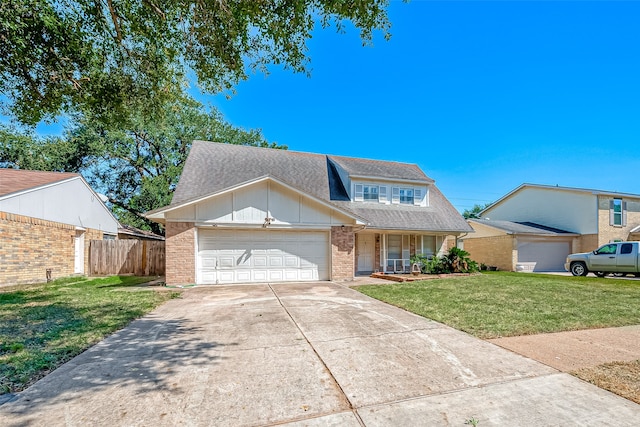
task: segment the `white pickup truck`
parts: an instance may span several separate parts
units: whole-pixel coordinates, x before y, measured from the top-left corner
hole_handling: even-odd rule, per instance
[[[603,277],[610,273],[616,273],[640,275],[639,247],[640,242],[620,242],[603,245],[592,252],[584,253],[570,254],[567,258],[564,266],[565,270],[569,271],[575,276],[586,276],[589,272],[593,272],[597,277]]]

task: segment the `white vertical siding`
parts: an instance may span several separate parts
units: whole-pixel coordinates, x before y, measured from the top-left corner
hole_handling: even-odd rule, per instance
[[[111,234],[117,234],[118,223],[104,204],[86,184],[82,179],[77,178],[16,195],[0,201],[0,211],[72,225],[80,227],[96,229]]]
[[[597,234],[597,196],[588,193],[567,191],[567,190],[543,188],[529,188],[525,187],[497,205],[488,209],[482,216],[493,220],[522,221],[526,221],[581,234]]]
[[[166,219],[176,221],[191,221],[217,223],[262,225],[266,217],[273,218],[271,225],[315,225],[350,224],[353,220],[301,194],[275,182],[269,182],[265,181],[212,197],[201,201],[194,205],[189,205],[166,213]]]

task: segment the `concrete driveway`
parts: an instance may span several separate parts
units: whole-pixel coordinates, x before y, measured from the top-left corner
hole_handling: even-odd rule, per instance
[[[577,425],[618,426],[637,425],[640,406],[539,363],[453,329],[374,300],[339,284],[323,283],[197,287],[185,292],[182,299],[171,301],[72,360],[0,408],[0,425],[21,426],[43,425],[176,426],[245,426],[268,425],[307,426],[462,426],[474,417],[481,427],[497,425],[566,426]]]

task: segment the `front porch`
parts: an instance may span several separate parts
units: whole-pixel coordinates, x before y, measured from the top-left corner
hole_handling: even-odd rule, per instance
[[[364,231],[356,234],[356,245],[355,275],[369,275],[373,273],[394,274],[407,274],[411,272],[411,257],[417,254],[426,257],[440,256],[448,250],[453,236],[441,234],[427,234],[416,232],[368,232]]]

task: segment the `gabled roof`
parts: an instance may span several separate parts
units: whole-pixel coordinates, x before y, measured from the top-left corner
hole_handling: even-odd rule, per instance
[[[640,194],[625,193],[612,191],[601,190],[581,188],[546,185],[526,183],[524,183],[519,186],[502,197],[480,212],[480,216],[487,211],[509,198],[516,193],[528,188],[559,191],[574,192],[590,194],[595,196],[602,195],[624,198],[635,198],[640,199]]]
[[[36,188],[50,184],[74,178],[81,177],[76,173],[52,172],[15,169],[0,168],[0,197],[19,192]]]
[[[170,205],[147,213],[155,216],[169,210],[192,203],[236,187],[241,184],[255,181],[267,177],[286,184],[335,208],[352,216],[366,220],[371,228],[462,232],[473,231],[469,225],[437,189],[430,178],[416,165],[412,164],[298,152],[293,151],[199,141],[194,141]],[[341,178],[342,171],[352,178],[356,177],[412,183],[422,183],[430,186],[430,208],[421,207],[350,202],[345,184]]]
[[[467,221],[485,225],[507,232],[507,234],[526,234],[533,235],[556,236],[573,236],[578,234],[568,231],[529,222],[518,222],[499,220],[475,219],[470,219]]]

